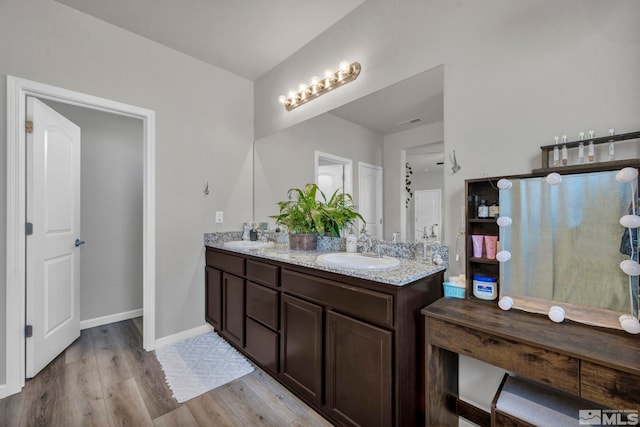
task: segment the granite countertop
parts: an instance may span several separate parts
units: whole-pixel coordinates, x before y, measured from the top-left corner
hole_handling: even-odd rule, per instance
[[[316,257],[322,253],[339,252],[334,250],[302,251],[297,251],[289,249],[288,245],[276,244],[270,247],[258,249],[247,249],[225,246],[223,241],[214,241],[205,235],[205,246],[267,259],[315,269],[373,281],[396,286],[403,286],[425,277],[447,269],[447,264],[436,265],[430,262],[398,257],[401,263],[398,267],[388,270],[379,270],[375,271],[335,268],[322,265],[316,262]]]

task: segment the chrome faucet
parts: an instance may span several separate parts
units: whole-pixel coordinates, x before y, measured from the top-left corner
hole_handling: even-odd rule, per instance
[[[372,241],[365,228],[363,227],[360,233],[361,233],[359,240],[359,242],[362,246],[362,253],[365,254],[370,252],[373,246]]]
[[[397,231],[392,233],[392,241],[393,243],[397,243],[398,242],[401,235],[401,233]]]

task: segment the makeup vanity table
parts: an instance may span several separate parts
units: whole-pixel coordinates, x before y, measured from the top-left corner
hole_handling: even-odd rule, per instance
[[[480,425],[490,425],[490,414],[458,398],[458,354],[464,355],[504,369],[515,374],[612,408],[640,410],[640,337],[627,334],[621,331],[593,327],[568,321],[560,324],[551,323],[546,316],[514,310],[502,311],[495,304],[466,299],[443,298],[421,310],[425,323],[425,377],[427,426],[457,425],[459,415]]]

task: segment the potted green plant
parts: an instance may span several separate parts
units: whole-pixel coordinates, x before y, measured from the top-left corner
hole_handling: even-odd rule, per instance
[[[357,218],[364,220],[356,210],[351,196],[337,191],[332,196],[329,201],[316,184],[309,183],[303,188],[293,188],[288,191],[289,200],[278,202],[280,213],[270,217],[275,219],[277,224],[287,227],[289,235],[290,248],[300,250],[315,250],[317,246],[317,240],[318,234],[328,234],[335,237],[340,236],[340,231],[350,224]]]

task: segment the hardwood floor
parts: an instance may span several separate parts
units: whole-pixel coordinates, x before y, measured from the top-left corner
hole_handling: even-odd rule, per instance
[[[182,404],[176,403],[164,379],[164,374],[154,352],[145,352],[142,348],[141,320],[133,319],[81,331],[81,337],[36,376],[27,382],[21,393],[0,400],[0,427],[25,427],[48,426],[54,427],[151,426],[159,427],[252,426],[331,426],[328,422],[260,369]]]

